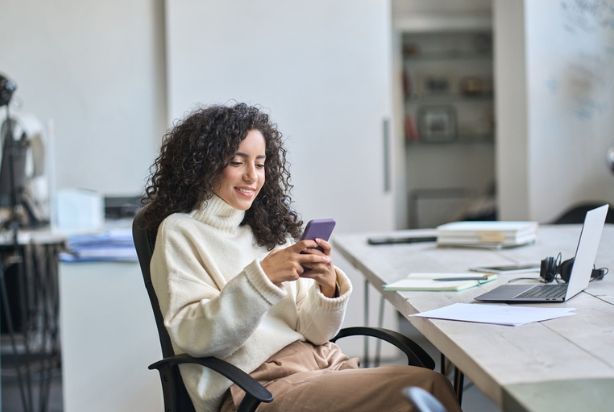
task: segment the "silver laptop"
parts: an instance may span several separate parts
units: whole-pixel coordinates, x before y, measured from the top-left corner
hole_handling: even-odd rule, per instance
[[[519,285],[503,285],[475,298],[475,300],[485,302],[528,302],[532,303],[563,302],[572,298],[588,286],[599,245],[608,209],[608,204],[586,212],[585,218],[583,227],[580,236],[571,273],[567,284],[553,284],[533,285],[529,284]]]

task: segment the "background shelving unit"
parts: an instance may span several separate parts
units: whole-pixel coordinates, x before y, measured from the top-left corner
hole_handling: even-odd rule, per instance
[[[404,132],[406,143],[406,158],[409,213],[408,220],[410,227],[432,227],[445,222],[462,218],[492,218],[492,211],[480,211],[476,204],[495,204],[487,201],[493,196],[495,175],[494,164],[495,121],[493,75],[492,34],[490,29],[463,30],[457,32],[442,30],[404,32],[401,37],[404,123]]]

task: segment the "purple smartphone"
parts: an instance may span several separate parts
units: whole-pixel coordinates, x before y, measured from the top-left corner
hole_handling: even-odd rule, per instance
[[[334,219],[313,219],[308,222],[300,240],[310,239],[314,239],[319,238],[328,241],[332,233],[336,223]]]

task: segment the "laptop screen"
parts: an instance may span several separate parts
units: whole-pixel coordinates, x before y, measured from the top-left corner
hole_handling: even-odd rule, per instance
[[[570,277],[566,295],[567,300],[584,290],[588,285],[598,250],[605,220],[610,205],[606,205],[593,209],[587,212],[582,230],[580,236]]]

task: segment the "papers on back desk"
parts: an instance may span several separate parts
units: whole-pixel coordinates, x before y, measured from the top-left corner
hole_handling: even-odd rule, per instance
[[[450,320],[483,323],[487,323],[511,326],[517,326],[532,322],[537,322],[567,316],[575,315],[575,308],[544,308],[489,304],[476,304],[456,303],[441,308],[412,315],[411,316]]]
[[[80,234],[69,236],[67,244],[67,252],[60,252],[60,260],[64,262],[85,262],[100,261],[123,262],[137,262],[137,256],[130,228],[117,228],[108,230],[104,232],[91,234]]]

